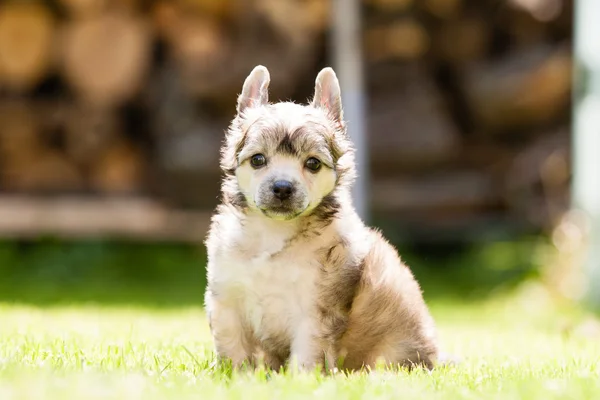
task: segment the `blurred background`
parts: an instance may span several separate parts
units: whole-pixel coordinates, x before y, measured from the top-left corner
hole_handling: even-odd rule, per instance
[[[256,64],[266,65],[272,73],[271,100],[290,99],[304,103],[312,94],[317,71],[333,64],[330,1],[321,0],[0,0],[0,301],[43,303],[74,301],[150,302],[160,304],[202,303],[205,258],[202,241],[219,194],[218,150],[244,79]],[[579,239],[572,217],[564,217],[569,205],[573,0],[363,0],[361,8],[369,163],[368,204],[372,221],[398,246],[424,286],[426,295],[482,296],[533,276],[542,276],[562,294],[577,292],[578,276],[571,261]]]

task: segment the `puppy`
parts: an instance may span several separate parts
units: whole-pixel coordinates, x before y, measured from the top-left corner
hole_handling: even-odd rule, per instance
[[[230,360],[234,366],[261,361],[275,370],[293,360],[296,366],[309,369],[318,366],[354,370],[380,362],[409,367],[416,365],[433,368],[438,352],[434,323],[424,302],[420,288],[409,269],[400,259],[395,249],[376,231],[365,226],[352,207],[350,191],[355,174],[352,146],[345,129],[338,78],[331,68],[325,68],[317,76],[314,97],[309,106],[285,102],[270,104],[268,100],[269,72],[264,66],[257,66],[246,79],[237,103],[237,113],[228,130],[222,150],[221,166],[225,175],[222,185],[222,201],[213,217],[206,242],[208,252],[207,287],[205,305],[218,357]]]

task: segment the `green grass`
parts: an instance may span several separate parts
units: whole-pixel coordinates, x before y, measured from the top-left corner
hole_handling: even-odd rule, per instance
[[[116,306],[121,304],[156,307],[197,306],[202,304],[205,281],[205,254],[203,246],[193,246],[178,244],[135,243],[103,241],[64,242],[46,239],[29,242],[0,241],[0,302],[13,302],[41,306],[93,302]],[[523,239],[519,241],[488,243],[471,247],[467,249],[453,245],[442,248],[429,248],[416,251],[409,248],[401,248],[402,257],[410,266],[431,299],[480,299],[512,286],[535,273],[537,265],[535,259],[538,239]]]
[[[443,349],[464,359],[459,366],[410,373],[380,369],[371,373],[324,377],[316,373],[299,374],[258,371],[235,372],[216,364],[206,319],[201,308],[204,283],[204,256],[202,247],[89,241],[71,244],[46,239],[35,242],[0,242],[0,399],[211,399],[258,398],[277,399],[310,398],[394,399],[398,398],[439,399],[586,399],[600,399],[600,329],[575,330],[589,315],[577,308],[556,305],[539,286],[522,283],[535,279],[540,263],[539,249],[544,247],[542,238],[515,242],[496,242],[464,250],[453,247],[401,252],[423,286],[427,300],[438,323]]]
[[[156,398],[191,399],[242,399],[256,398],[279,399],[311,398],[388,399],[404,398],[435,399],[600,399],[600,336],[578,334],[571,328],[586,316],[580,309],[559,309],[537,290],[524,289],[507,296],[500,296],[469,304],[439,299],[432,302],[431,307],[438,322],[442,342],[448,351],[463,358],[461,365],[437,370],[431,373],[378,370],[370,374],[324,377],[315,373],[297,374],[268,374],[262,370],[237,373],[216,365],[206,320],[201,309],[195,306],[174,307],[95,305],[66,305],[44,306],[0,303],[0,399],[152,399]]]

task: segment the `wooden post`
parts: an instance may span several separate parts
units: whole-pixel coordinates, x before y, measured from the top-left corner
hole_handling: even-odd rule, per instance
[[[600,23],[600,0],[580,0],[575,3],[575,66],[573,110],[574,114],[573,138],[574,160],[573,170],[574,175],[573,184],[573,207],[581,210],[589,216],[591,229],[589,239],[589,244],[585,267],[589,277],[589,289],[587,297],[593,307],[600,310],[600,155]]]
[[[333,0],[331,12],[332,16],[332,35],[331,48],[333,56],[335,69],[340,81],[345,117],[348,123],[348,133],[356,146],[356,158],[358,177],[354,187],[353,196],[354,205],[358,213],[363,219],[369,221],[367,196],[369,176],[368,163],[368,145],[365,133],[365,101],[363,77],[362,42],[360,0]]]

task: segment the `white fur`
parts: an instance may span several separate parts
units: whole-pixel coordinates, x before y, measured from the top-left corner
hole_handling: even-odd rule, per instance
[[[218,294],[218,300],[214,299],[206,303],[207,311],[218,317],[216,323],[227,336],[220,335],[218,345],[226,346],[224,354],[234,354],[234,362],[244,357],[236,356],[242,347],[237,325],[241,323],[249,324],[257,341],[267,340],[271,334],[281,335],[290,341],[292,353],[301,364],[310,363],[311,339],[317,332],[313,323],[315,311],[315,287],[319,266],[314,254],[319,244],[302,242],[286,247],[285,251],[275,257],[272,256],[281,251],[296,228],[296,221],[274,221],[259,215],[250,215],[243,226],[233,214],[218,215],[220,224],[225,224],[229,228],[222,231],[226,236],[218,238],[223,243],[238,243],[240,251],[226,251],[209,254],[210,261],[208,271],[213,292]],[[255,350],[251,345],[245,347],[245,357],[250,357]],[[331,229],[326,229],[324,240],[332,234]],[[229,318],[231,314],[236,315],[239,320]],[[223,309],[230,310],[221,318]]]
[[[361,259],[371,246],[371,240],[359,218],[353,213],[325,228],[317,240],[300,240],[291,245],[286,242],[297,230],[297,220],[280,221],[267,218],[257,213],[250,213],[242,224],[234,212],[216,215],[214,221],[219,224],[221,236],[207,243],[209,254],[208,277],[213,293],[207,296],[206,309],[213,317],[214,336],[220,354],[227,354],[237,365],[259,350],[261,342],[274,335],[286,338],[291,344],[291,359],[301,367],[311,367],[315,365],[314,355],[318,347],[314,340],[320,333],[316,315],[317,298],[316,287],[320,265],[314,253],[325,243],[330,242],[341,232],[356,231],[349,245],[355,250],[354,256]],[[259,343],[244,343],[244,339],[240,334],[242,324],[250,325],[253,335]]]

